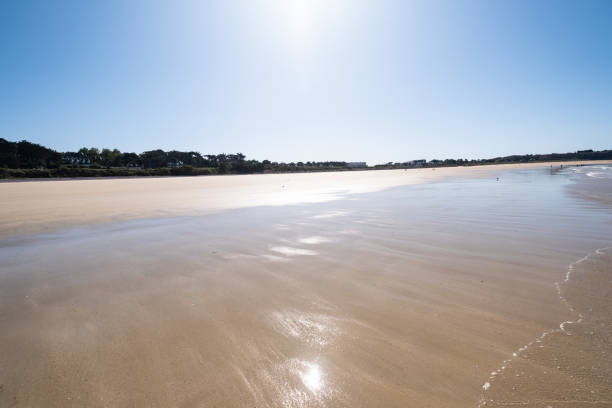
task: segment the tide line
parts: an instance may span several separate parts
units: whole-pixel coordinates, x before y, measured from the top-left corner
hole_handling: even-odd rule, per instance
[[[554,283],[555,288],[559,297],[572,313],[576,314],[576,320],[567,320],[560,323],[559,327],[544,332],[534,340],[524,345],[513,352],[511,357],[503,361],[502,365],[496,370],[490,373],[488,380],[482,386],[482,394],[477,407],[481,408],[487,405],[486,393],[491,387],[496,377],[504,372],[509,363],[520,357],[520,354],[536,343],[542,343],[547,336],[553,333],[562,332],[568,335],[573,335],[565,329],[568,324],[577,324],[582,322],[584,318],[583,314],[576,311],[566,298],[562,294],[561,288],[564,284],[568,283],[577,265],[587,260],[592,255],[601,255],[606,251],[612,249],[611,247],[600,248],[572,263],[568,267],[563,280]]]

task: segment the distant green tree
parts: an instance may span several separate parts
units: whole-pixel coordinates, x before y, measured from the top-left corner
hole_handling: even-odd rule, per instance
[[[117,167],[122,165],[122,155],[120,151],[116,148],[112,150],[105,148],[100,153],[101,160],[101,164],[108,167],[112,166]]]
[[[145,168],[154,168],[167,167],[168,160],[167,153],[160,149],[155,150],[144,152],[140,156],[140,157]]]
[[[98,148],[92,147],[91,148],[83,147],[77,152],[79,153],[88,159],[92,165],[95,164],[100,164],[101,162],[100,150]]]
[[[138,167],[142,166],[142,160],[140,156],[138,154],[134,153],[123,153],[121,156],[121,162],[123,166],[132,167]]]
[[[53,150],[40,145],[28,142],[29,141],[22,140],[16,144],[16,157],[19,163],[19,167],[24,168],[49,167],[58,167],[61,161],[61,154]]]
[[[228,174],[231,172],[232,168],[232,164],[228,162],[221,162],[219,165],[218,170],[219,174]]]
[[[8,141],[0,137],[0,167],[19,168],[20,164],[17,153],[17,144],[13,142]]]

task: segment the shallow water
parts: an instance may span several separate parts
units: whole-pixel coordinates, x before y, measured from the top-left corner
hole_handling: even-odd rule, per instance
[[[603,206],[608,208],[612,208],[612,165],[599,165],[595,166],[578,166],[565,169],[561,172],[574,181],[570,186],[569,191],[576,197],[589,201],[596,202],[600,207]]]
[[[492,374],[491,380],[495,386],[483,396],[480,407],[518,406],[541,407],[612,407],[612,248],[601,248],[569,265],[567,273],[558,286],[559,294],[572,312],[574,317],[547,331],[533,341],[517,350],[517,355],[504,362],[502,368]]]
[[[342,200],[315,204],[249,208],[200,217],[186,216],[74,228],[43,235],[25,235],[2,239],[0,257],[0,405],[31,406],[215,406],[400,406],[475,407],[483,399],[483,383],[490,382],[485,394],[496,392],[506,385],[488,378],[522,346],[574,316],[556,292],[554,283],[564,278],[568,264],[612,242],[612,213],[603,201],[584,200],[585,194],[611,190],[605,178],[541,169],[503,171],[482,179],[457,178],[434,183],[395,188],[377,193],[349,195]]]
[[[581,166],[575,166],[567,168],[565,172],[570,174],[573,173],[579,175],[585,175],[586,177],[604,179],[612,179],[612,166],[608,164],[601,164],[603,165]]]

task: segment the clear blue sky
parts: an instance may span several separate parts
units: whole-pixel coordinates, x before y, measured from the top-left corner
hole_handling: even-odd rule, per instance
[[[91,145],[139,152],[153,148],[195,150],[205,153],[242,152],[251,158],[286,161],[338,159],[374,163],[422,158],[477,158],[511,154],[612,148],[612,1],[497,1],[273,0],[165,1],[154,0],[52,1],[9,0],[0,2],[0,136],[10,140],[26,139],[64,151]]]

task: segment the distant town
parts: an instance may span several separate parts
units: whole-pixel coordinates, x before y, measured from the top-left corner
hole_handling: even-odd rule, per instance
[[[456,166],[470,166],[492,164],[579,160],[612,160],[612,150],[583,150],[567,153],[533,154],[505,156],[486,159],[436,159],[432,160],[414,159],[403,162],[391,162],[370,166],[365,162],[327,161],[286,162],[260,161],[246,158],[243,153],[227,154],[204,154],[194,151],[190,152],[154,150],[141,153],[122,152],[117,149],[82,148],[76,152],[59,152],[41,145],[25,141],[13,142],[0,138],[0,178],[100,177],[141,176],[169,176],[298,172],[360,170]]]

